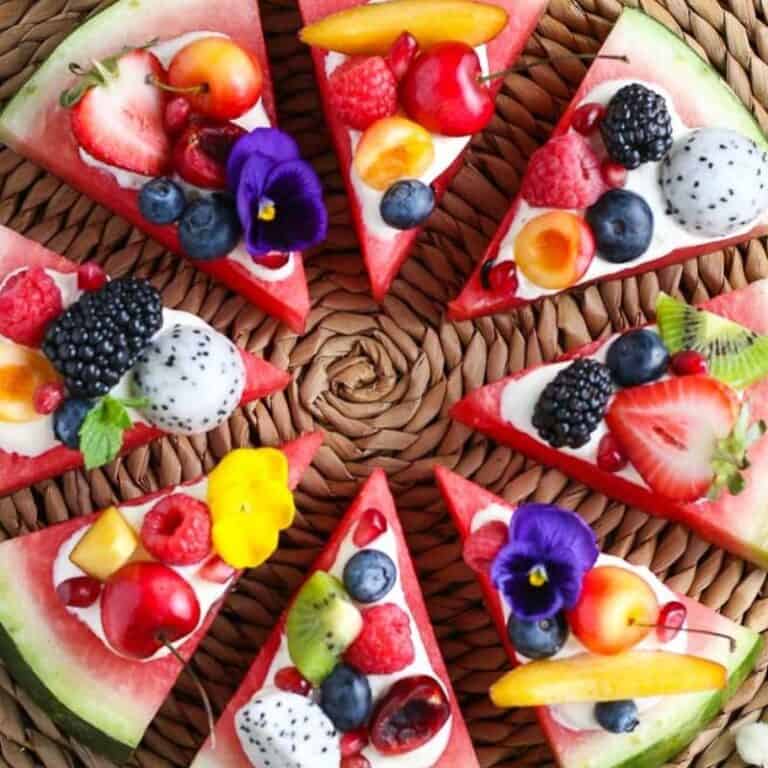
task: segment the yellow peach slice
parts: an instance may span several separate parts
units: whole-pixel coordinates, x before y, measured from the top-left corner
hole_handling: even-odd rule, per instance
[[[39,386],[58,381],[59,377],[52,365],[39,351],[7,341],[0,341],[0,422],[9,422],[22,423],[44,418],[34,409],[34,395]]]
[[[367,55],[386,54],[397,37],[405,30],[414,36],[423,50],[437,43],[447,41],[459,41],[475,47],[487,42],[497,36],[507,23],[508,16],[505,10],[494,5],[466,0],[390,0],[386,2],[362,4],[330,15],[301,29],[299,35],[301,40],[308,45],[349,55]]]

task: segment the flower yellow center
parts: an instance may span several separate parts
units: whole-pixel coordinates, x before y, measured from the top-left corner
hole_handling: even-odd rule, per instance
[[[262,198],[259,203],[258,218],[259,220],[268,222],[273,221],[276,217],[276,207],[273,201],[268,198]]]
[[[529,584],[536,588],[542,587],[544,585],[549,581],[548,575],[545,565],[539,564],[529,570],[528,576]]]

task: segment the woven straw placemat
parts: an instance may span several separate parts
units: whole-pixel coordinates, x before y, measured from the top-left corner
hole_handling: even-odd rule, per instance
[[[458,540],[431,477],[434,464],[443,463],[514,501],[532,497],[577,509],[594,527],[608,550],[653,568],[671,586],[760,631],[768,631],[767,575],[675,526],[611,501],[448,420],[448,406],[468,390],[619,328],[647,320],[659,288],[697,302],[768,275],[766,242],[756,242],[622,282],[609,282],[512,314],[457,324],[444,322],[442,308],[470,271],[515,191],[528,156],[545,138],[586,70],[581,61],[561,61],[509,77],[499,98],[497,113],[487,132],[473,141],[469,159],[381,307],[370,299],[336,162],[322,124],[309,54],[295,40],[300,18],[292,2],[261,1],[283,127],[297,136],[325,182],[332,223],[328,244],[307,262],[314,308],[305,335],[300,338],[149,240],[125,223],[6,149],[0,149],[0,221],[75,260],[97,259],[115,276],[131,273],[152,279],[168,305],[195,312],[239,342],[295,374],[286,392],[235,414],[228,424],[206,437],[165,439],[99,471],[71,473],[0,500],[0,540],[199,474],[232,447],[252,443],[276,443],[318,426],[326,429],[327,441],[297,494],[300,517],[269,564],[243,577],[192,662],[220,711],[359,484],[374,466],[385,467],[397,498],[434,624],[483,767],[552,766],[552,759],[531,711],[498,712],[488,702],[487,687],[508,665],[471,573],[461,562]],[[640,7],[681,34],[720,71],[768,129],[768,1],[736,0],[722,5],[712,0],[645,0]],[[0,102],[8,98],[74,25],[100,6],[93,0],[0,0]],[[0,666],[0,768],[103,766],[105,762],[64,737]],[[187,765],[205,734],[205,717],[189,677],[184,674],[144,739],[135,760],[153,768]],[[621,9],[617,0],[554,0],[526,49],[529,56],[595,51]],[[734,751],[733,728],[768,713],[767,654],[737,696],[676,764],[698,768],[743,766]]]

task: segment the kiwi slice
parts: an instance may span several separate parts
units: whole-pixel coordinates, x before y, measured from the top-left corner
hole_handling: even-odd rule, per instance
[[[338,579],[323,571],[316,571],[303,585],[288,613],[286,627],[289,655],[303,677],[316,686],[320,685],[336,666],[340,657],[357,637],[362,629],[362,616],[352,603],[343,585]]]
[[[656,303],[657,321],[662,340],[671,354],[684,350],[694,350],[702,354],[707,360],[710,375],[735,388],[744,388],[768,375],[768,336],[757,334],[735,322],[676,300],[661,292]]]

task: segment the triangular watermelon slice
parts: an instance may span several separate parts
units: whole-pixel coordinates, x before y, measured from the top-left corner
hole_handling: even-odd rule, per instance
[[[258,57],[264,75],[263,104],[272,126],[276,123],[275,105],[258,4],[255,0],[228,0],[212,4],[206,0],[169,0],[137,3],[133,0],[120,0],[87,21],[64,40],[19,91],[0,116],[0,140],[14,150],[55,174],[77,189],[125,218],[173,252],[182,254],[175,226],[150,225],[139,212],[137,189],[120,186],[114,175],[84,164],[72,133],[68,111],[59,105],[60,94],[73,83],[73,77],[68,67],[72,61],[83,65],[119,53],[121,49],[165,42],[186,34],[204,32],[227,35]],[[194,266],[214,277],[296,331],[303,330],[310,303],[301,253],[292,254],[292,266],[271,275],[266,270],[263,277],[242,248],[238,248],[238,257],[205,262],[196,260]]]
[[[670,591],[644,569],[637,569],[645,579],[654,581],[656,589],[663,590],[668,599],[681,602],[686,607],[688,626],[727,634],[735,640],[735,650],[729,653],[728,643],[719,638],[690,633],[685,644],[676,651],[706,658],[726,665],[729,683],[723,691],[671,696],[653,700],[645,711],[640,710],[640,724],[630,733],[612,733],[599,729],[579,729],[564,725],[565,718],[575,718],[578,713],[539,706],[537,714],[559,766],[563,768],[641,768],[655,768],[682,751],[706,726],[735,692],[755,665],[763,642],[758,634],[729,620],[694,600]],[[436,474],[439,486],[465,546],[465,555],[474,564],[486,603],[512,664],[518,664],[507,630],[506,607],[488,575],[488,570],[472,558],[472,534],[490,524],[507,526],[515,510],[507,502],[472,482],[442,467],[437,467]],[[611,564],[623,564],[618,558],[611,558]]]
[[[376,224],[378,235],[366,219],[363,205],[352,179],[353,147],[349,128],[343,124],[329,102],[327,62],[329,55],[326,51],[314,48],[312,52],[317,80],[327,120],[347,190],[361,248],[375,299],[381,302],[398,273],[420,231],[419,227],[401,231],[386,226],[379,219]],[[498,36],[487,44],[488,72],[497,72],[509,66],[518,58],[547,5],[541,0],[526,0],[520,4],[509,0],[488,0],[509,12],[509,23]],[[299,7],[305,24],[313,23],[333,13],[362,4],[366,0],[299,0]],[[432,182],[437,202],[461,167],[463,149],[452,149],[456,154],[455,159],[445,171]],[[501,86],[501,80],[496,80],[492,87],[494,95]],[[407,29],[408,21],[403,19],[403,31]],[[467,137],[467,146],[471,137]]]
[[[410,629],[415,650],[415,661],[395,674],[369,676],[374,694],[374,707],[399,680],[415,675],[427,675],[438,680],[450,704],[450,718],[432,739],[414,751],[405,751],[400,756],[406,765],[440,768],[472,768],[478,764],[467,730],[452,689],[430,621],[392,497],[383,471],[377,469],[366,482],[313,567],[311,573],[325,571],[341,578],[344,566],[355,553],[366,547],[389,553],[399,572],[397,582],[390,592],[375,603],[363,606],[363,610],[395,601],[410,617]],[[269,768],[276,765],[289,765],[293,768],[338,768],[341,735],[330,725],[327,735],[301,732],[302,723],[296,724],[294,734],[281,734],[294,740],[298,747],[292,762],[272,762],[264,749],[260,760],[257,746],[250,761],[241,745],[241,737],[248,744],[249,729],[241,720],[241,713],[254,699],[280,693],[274,678],[280,670],[291,665],[285,631],[288,612],[281,618],[237,691],[217,723],[214,734],[207,740],[192,763],[195,768]],[[371,743],[361,750],[368,762],[341,761],[341,765],[377,767],[392,764],[396,756],[379,754]],[[300,748],[305,738],[313,745],[313,761],[307,762],[307,751]],[[384,642],[379,651],[383,655],[386,651]],[[314,721],[316,715],[309,711],[310,719]],[[278,740],[281,736],[276,732],[273,739]],[[254,742],[259,738],[252,732]]]
[[[55,572],[67,558],[60,553],[62,546],[95,520],[98,514],[78,518],[2,543],[0,554],[0,655],[11,673],[62,729],[99,753],[119,762],[124,761],[136,746],[179,675],[182,667],[171,655],[159,655],[143,661],[116,654],[85,622],[85,615],[76,616],[62,603],[54,587]],[[202,605],[211,605],[207,614],[203,614],[199,628],[176,648],[188,660],[216,616],[230,581],[225,577],[222,583],[207,582],[194,574],[196,591]],[[311,462],[322,441],[322,433],[309,433],[281,447],[289,462],[289,486],[294,489]],[[130,520],[130,510],[170,495],[176,489],[169,488],[126,503],[119,507]],[[206,477],[183,485],[178,490],[205,499]],[[95,612],[87,620],[100,622],[97,605],[86,610]],[[195,565],[182,570],[195,571]]]
[[[768,438],[762,437],[749,451],[750,467],[743,472],[747,487],[739,494],[722,493],[716,501],[701,500],[691,503],[676,502],[652,491],[631,465],[617,472],[604,471],[598,467],[596,446],[601,436],[593,432],[594,440],[579,449],[555,449],[541,439],[531,422],[534,406],[545,385],[562,366],[561,362],[584,357],[597,357],[602,360],[608,345],[614,340],[612,336],[573,351],[553,363],[526,369],[471,393],[453,406],[452,413],[454,418],[544,464],[550,465],[605,494],[642,508],[648,513],[684,523],[707,539],[761,565],[768,565],[768,510],[765,499],[768,492]],[[768,331],[768,281],[761,280],[747,287],[718,297],[702,305],[705,309],[734,321],[759,334]],[[768,418],[767,381],[763,379],[743,390],[743,397],[749,403],[753,420]],[[509,406],[504,419],[501,411],[506,392]]]
[[[55,446],[37,455],[23,455],[0,448],[0,495],[4,495],[42,480],[56,476],[66,471],[83,466],[83,455],[59,443]],[[7,228],[0,226],[0,285],[10,273],[26,268],[39,267],[64,276],[71,275],[75,281],[78,268],[76,264]],[[245,350],[240,350],[246,371],[246,384],[241,401],[241,405],[266,396],[285,388],[290,379],[289,374],[276,368],[266,361]],[[122,453],[126,453],[163,435],[162,431],[143,423],[137,423],[124,433]],[[0,421],[0,436],[4,425]]]
[[[625,9],[597,55],[629,58],[627,62],[598,58],[590,67],[581,85],[554,131],[553,138],[573,136],[572,121],[577,107],[588,102],[606,103],[620,87],[630,82],[636,82],[663,94],[673,115],[673,138],[677,141],[695,128],[730,129],[755,142],[763,153],[768,146],[768,141],[752,115],[714,70],[679,38],[642,11]],[[692,222],[690,230],[683,227],[667,212],[656,170],[661,163],[650,162],[628,172],[626,188],[646,199],[654,219],[654,234],[650,244],[641,255],[618,264],[601,257],[599,250],[586,268],[577,266],[563,286],[562,276],[549,287],[543,287],[529,279],[517,265],[514,281],[505,279],[505,269],[515,268],[514,242],[525,223],[553,208],[530,207],[520,194],[516,197],[486,251],[459,296],[448,305],[450,318],[460,320],[515,309],[547,295],[553,295],[567,287],[583,286],[604,279],[616,279],[655,269],[750,239],[767,231],[768,223],[764,210],[754,221],[743,223],[727,236],[705,238]],[[729,195],[727,190],[716,195],[711,207],[723,205]],[[597,146],[598,163],[606,154],[598,133],[593,145]],[[493,267],[506,262],[495,280],[489,274]],[[714,190],[714,165],[710,164],[709,188]],[[755,194],[764,196],[766,187],[761,187]],[[682,174],[676,179],[683,184],[687,183]],[[722,152],[716,142],[715,153]],[[704,157],[709,162],[719,159]],[[583,208],[576,215],[583,217]]]

